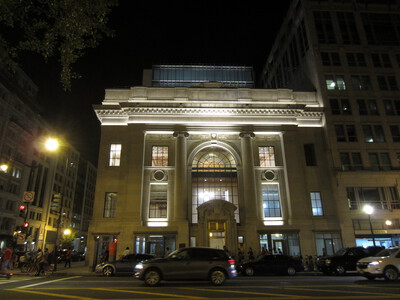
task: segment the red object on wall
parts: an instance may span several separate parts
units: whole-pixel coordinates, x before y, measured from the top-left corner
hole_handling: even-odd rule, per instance
[[[110,242],[109,245],[109,253],[110,257],[111,255],[115,255],[116,253],[116,243],[112,242]]]

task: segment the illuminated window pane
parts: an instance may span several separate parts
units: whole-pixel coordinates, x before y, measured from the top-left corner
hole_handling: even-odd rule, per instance
[[[320,192],[311,192],[310,195],[311,202],[312,206],[312,210],[313,216],[323,216],[323,212],[321,195]]]
[[[166,146],[153,146],[152,149],[152,166],[168,166],[168,147]]]
[[[272,146],[262,146],[264,147],[259,147],[259,152],[260,166],[263,167],[271,167],[275,166],[275,154],[274,147]]]
[[[153,184],[151,185],[150,186],[150,195],[149,214],[149,218],[167,218],[167,189],[168,185],[164,184],[160,185],[161,184]]]
[[[265,218],[272,217],[281,217],[280,197],[278,184],[267,184],[262,186],[262,194],[263,206],[264,216]]]
[[[121,144],[111,144],[110,149],[110,155],[109,162],[109,166],[120,166],[121,154]]]

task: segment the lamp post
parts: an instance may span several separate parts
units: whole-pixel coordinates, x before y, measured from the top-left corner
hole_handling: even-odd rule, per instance
[[[364,211],[368,216],[369,224],[372,238],[373,242],[373,246],[376,246],[375,240],[374,233],[371,220],[371,215],[373,214],[374,208],[370,205],[365,205],[363,209]]]

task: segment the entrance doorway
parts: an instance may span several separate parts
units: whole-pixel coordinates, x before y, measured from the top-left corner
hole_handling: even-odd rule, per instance
[[[222,249],[225,244],[226,246],[226,238],[225,240],[226,232],[226,222],[222,221],[210,221],[208,222],[209,242],[209,247],[213,248]]]
[[[284,248],[284,241],[282,240],[273,240],[273,251],[274,253],[272,254],[282,254],[282,252]]]

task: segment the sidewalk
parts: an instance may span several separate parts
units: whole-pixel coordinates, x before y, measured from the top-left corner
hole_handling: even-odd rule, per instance
[[[71,268],[64,268],[64,262],[61,263],[57,265],[57,271],[53,272],[53,276],[63,275],[78,276],[90,276],[101,275],[98,273],[96,273],[92,271],[92,270],[88,268],[90,267],[85,265],[85,261],[81,261],[77,262],[72,262],[71,264]],[[15,268],[14,270],[10,270],[11,273],[14,273],[14,275],[29,275],[26,273],[21,272],[19,268]]]

